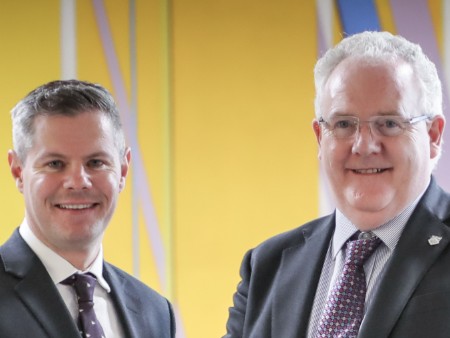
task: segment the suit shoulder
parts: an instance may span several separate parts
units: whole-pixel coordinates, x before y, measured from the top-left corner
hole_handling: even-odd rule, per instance
[[[304,242],[305,237],[311,236],[314,232],[323,230],[325,228],[330,226],[331,222],[334,218],[334,215],[329,215],[311,221],[291,230],[276,235],[266,240],[253,249],[251,250],[253,256],[277,255],[282,253],[286,249],[300,245]]]
[[[439,219],[447,224],[450,224],[450,194],[444,190],[434,182],[433,178],[429,187],[422,198],[421,202],[424,204],[427,209]]]
[[[109,263],[105,262],[105,266],[106,270],[110,277],[115,279],[124,280],[127,282],[127,287],[135,292],[141,297],[145,297],[150,298],[153,302],[157,300],[164,303],[168,303],[168,300],[153,289],[138,279],[121,269]],[[110,280],[107,281],[110,282]]]
[[[141,313],[138,320],[132,324],[142,332],[145,336],[160,337],[175,337],[175,319],[173,310],[171,304],[167,299],[151,288],[126,272],[111,264],[104,262],[104,275],[109,284],[110,282],[112,298],[119,303],[122,308],[128,307],[124,301],[125,298],[130,300],[135,308],[136,313]]]

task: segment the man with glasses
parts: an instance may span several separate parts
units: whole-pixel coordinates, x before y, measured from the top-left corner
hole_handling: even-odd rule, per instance
[[[419,46],[386,32],[364,32],[344,39],[317,62],[315,69],[316,101],[313,128],[319,147],[319,158],[327,178],[336,208],[334,213],[272,238],[247,253],[241,267],[241,277],[227,323],[227,338],[253,338],[346,337],[373,338],[394,337],[403,338],[450,337],[450,196],[439,187],[431,175],[440,155],[445,121],[442,109],[442,89],[434,64],[426,57]]]

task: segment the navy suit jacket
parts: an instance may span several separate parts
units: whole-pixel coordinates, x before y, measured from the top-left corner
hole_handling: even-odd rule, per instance
[[[432,178],[430,185],[411,216],[391,257],[384,268],[378,288],[361,326],[358,338],[450,338],[450,195],[441,190]],[[335,227],[335,214],[331,215],[315,220],[289,232],[271,238],[246,254],[241,267],[241,275],[242,279],[234,296],[234,305],[230,310],[225,338],[305,338],[317,286],[325,257]],[[431,245],[428,240],[433,235],[443,238],[437,245]]]
[[[0,338],[80,338],[77,327],[57,289],[42,263],[22,238],[16,229],[11,237],[0,249]],[[111,288],[111,296],[118,313],[126,337],[133,338],[175,338],[175,322],[170,303],[164,298],[136,279],[108,263],[104,263],[104,276]]]

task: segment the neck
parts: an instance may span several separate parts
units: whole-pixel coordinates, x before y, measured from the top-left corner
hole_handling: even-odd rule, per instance
[[[20,227],[20,232],[25,241],[36,253],[45,253],[41,250],[50,250],[79,270],[83,271],[90,267],[101,252],[101,246],[103,234],[91,240],[50,240],[50,236],[46,236],[26,218],[25,218]]]
[[[91,249],[85,250],[80,250],[64,251],[56,250],[52,248],[55,252],[66,260],[76,268],[81,271],[87,270],[94,262],[98,255],[100,250],[100,245],[95,250]]]

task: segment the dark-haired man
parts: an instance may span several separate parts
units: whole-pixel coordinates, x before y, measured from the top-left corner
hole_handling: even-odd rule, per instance
[[[118,110],[110,93],[100,85],[74,80],[50,82],[34,90],[18,103],[12,112],[14,150],[9,150],[8,159],[12,175],[25,200],[25,218],[20,226],[0,249],[0,336],[5,338],[28,337],[78,338],[83,337],[98,338],[141,337],[170,338],[175,336],[174,318],[170,302],[134,278],[103,260],[102,238],[115,209],[119,193],[124,187],[130,161],[130,149],[126,147]]]

